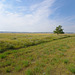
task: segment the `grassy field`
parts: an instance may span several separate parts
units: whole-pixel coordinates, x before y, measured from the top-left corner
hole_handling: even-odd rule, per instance
[[[40,33],[35,34],[32,34],[28,33],[30,34],[18,33],[0,33],[0,75],[75,75],[75,34],[64,34],[60,35],[52,34],[38,34]]]

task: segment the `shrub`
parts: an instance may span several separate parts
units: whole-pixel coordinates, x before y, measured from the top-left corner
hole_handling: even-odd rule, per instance
[[[57,27],[56,28],[53,32],[59,34],[64,34],[63,30],[61,25],[60,25]]]

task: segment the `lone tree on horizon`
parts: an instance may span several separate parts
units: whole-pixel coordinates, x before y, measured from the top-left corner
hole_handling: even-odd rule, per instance
[[[61,25],[60,25],[57,27],[56,28],[53,32],[59,34],[64,34],[63,30]]]

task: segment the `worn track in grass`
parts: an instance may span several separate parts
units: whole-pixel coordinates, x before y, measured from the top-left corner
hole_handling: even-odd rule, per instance
[[[57,40],[55,40],[48,42],[42,43],[37,45],[31,46],[24,48],[22,48],[17,50],[13,49],[15,50],[10,50],[3,52],[5,53],[0,53],[0,75],[74,75],[75,73],[75,68],[74,70],[75,63],[74,65],[75,61],[75,37],[70,37],[66,38],[62,38],[61,40],[61,38]]]

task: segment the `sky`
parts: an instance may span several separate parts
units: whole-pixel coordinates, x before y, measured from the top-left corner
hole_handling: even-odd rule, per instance
[[[57,26],[62,25],[62,27],[64,30],[64,32],[75,32],[75,0],[0,0],[0,31],[5,31],[20,32],[53,32]]]

